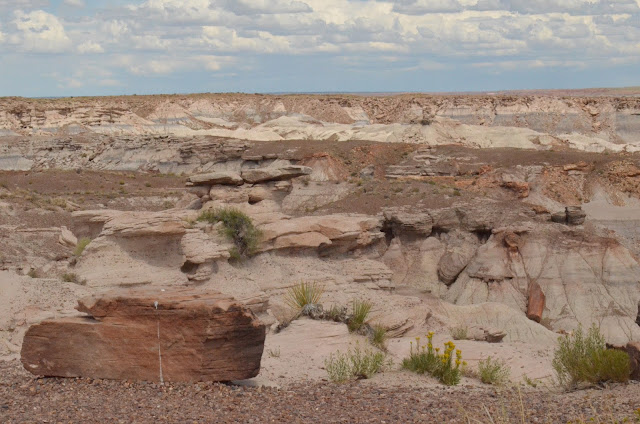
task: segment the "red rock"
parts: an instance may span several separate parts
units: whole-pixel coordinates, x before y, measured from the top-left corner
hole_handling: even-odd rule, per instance
[[[519,198],[525,198],[529,196],[530,192],[530,187],[528,183],[524,182],[511,181],[507,181],[500,184],[505,188],[509,189],[515,192]]]
[[[539,323],[541,320],[545,305],[546,297],[543,292],[540,286],[537,282],[531,282],[529,285],[528,294],[527,317]]]
[[[253,313],[228,296],[218,293],[196,293],[188,289],[169,289],[165,291],[155,288],[139,290],[121,290],[90,298],[80,300],[77,309],[90,315],[45,321],[30,328],[25,335],[21,355],[23,366],[32,373],[40,376],[83,377],[111,379],[158,381],[225,381],[251,378],[258,374],[264,346],[265,326],[257,320]]]

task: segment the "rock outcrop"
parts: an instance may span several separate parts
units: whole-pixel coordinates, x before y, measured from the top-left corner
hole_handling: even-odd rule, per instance
[[[242,178],[248,183],[253,184],[271,181],[277,181],[290,179],[301,176],[311,174],[312,170],[310,167],[297,165],[285,165],[281,166],[271,166],[267,167],[243,170],[242,173]]]
[[[265,328],[252,313],[229,297],[218,293],[195,294],[191,291],[175,289],[155,290],[118,291],[79,301],[77,309],[90,316],[45,321],[30,328],[25,335],[21,355],[23,366],[33,374],[44,376],[75,377],[157,381],[227,381],[254,377],[259,371],[265,336]]]
[[[238,173],[230,171],[222,171],[218,172],[215,172],[203,174],[199,174],[190,176],[188,182],[194,185],[215,185],[219,184],[224,185],[242,185],[244,181]]]

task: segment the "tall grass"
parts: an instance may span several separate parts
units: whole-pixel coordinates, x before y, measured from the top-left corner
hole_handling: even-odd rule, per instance
[[[315,282],[311,283],[302,282],[297,285],[289,288],[285,296],[285,303],[294,309],[300,309],[309,304],[317,304],[325,290]]]
[[[348,323],[349,331],[354,332],[360,330],[365,323],[370,312],[373,306],[371,302],[367,301],[355,300],[352,305],[352,315]]]

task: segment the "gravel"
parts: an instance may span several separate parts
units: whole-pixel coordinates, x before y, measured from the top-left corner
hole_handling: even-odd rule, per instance
[[[247,387],[213,383],[171,384],[83,379],[39,378],[27,374],[18,361],[0,362],[0,423],[64,423],[71,422],[94,423],[149,423],[153,422],[198,423],[271,423],[378,423],[415,422],[532,423],[563,422],[597,416],[608,422],[628,418],[632,423],[636,418],[634,410],[640,407],[640,383],[567,393],[527,388],[498,389],[491,387],[438,387],[418,389],[410,387],[383,388],[357,382],[340,385],[330,383],[298,384],[284,389],[264,387]]]

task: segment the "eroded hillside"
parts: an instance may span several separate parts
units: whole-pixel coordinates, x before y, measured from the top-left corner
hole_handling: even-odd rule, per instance
[[[454,329],[467,328],[469,339],[458,343],[472,363],[490,354],[508,360],[515,380],[523,376],[544,379],[550,375],[550,354],[559,333],[570,332],[580,324],[597,323],[610,343],[620,345],[640,338],[640,155],[640,102],[637,98],[525,96],[306,96],[198,95],[46,100],[2,99],[0,105],[0,258],[0,356],[18,356],[25,328],[47,317],[72,315],[77,297],[117,287],[150,287],[185,286],[197,291],[221,291],[246,304],[270,329],[266,346],[287,356],[286,366],[274,356],[263,357],[262,377],[291,381],[324,379],[323,361],[328,354],[360,338],[339,324],[305,319],[289,322],[295,314],[284,300],[288,289],[303,280],[323,286],[322,304],[348,308],[354,300],[368,300],[374,305],[370,321],[387,329],[389,353],[398,360],[405,355],[411,338],[436,330],[438,342],[449,338]],[[255,252],[238,261],[234,244],[220,232],[220,224],[202,220],[202,212],[233,208],[246,213],[261,233]]]

